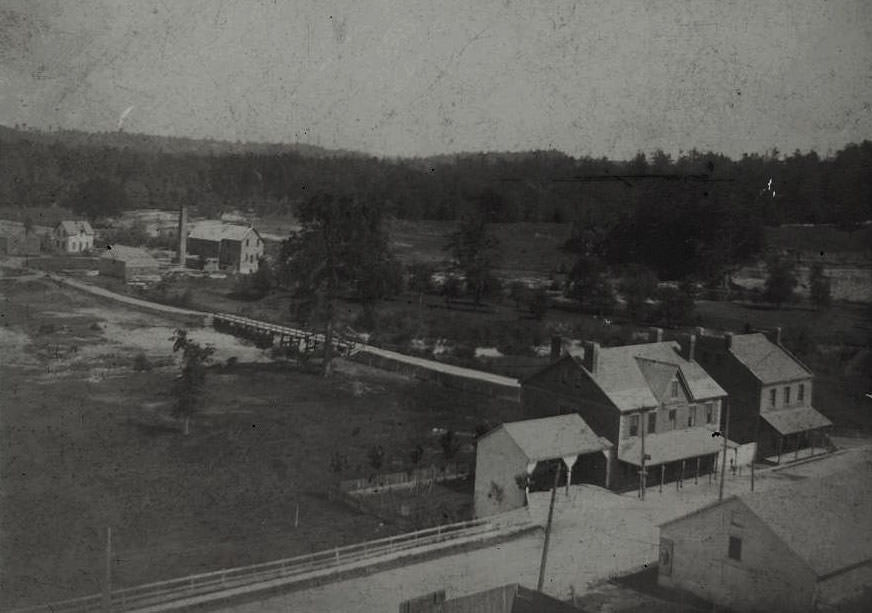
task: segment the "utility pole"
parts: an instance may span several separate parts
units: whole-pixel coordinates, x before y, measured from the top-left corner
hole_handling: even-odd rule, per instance
[[[103,589],[103,610],[107,612],[111,611],[111,591],[112,551],[112,545],[111,541],[112,535],[111,527],[107,527],[106,538],[106,546],[105,573]]]
[[[726,412],[724,428],[724,432],[722,433],[723,445],[721,472],[721,477],[719,487],[719,501],[723,501],[725,472],[725,467],[727,460],[727,443],[729,431],[730,409],[729,399],[725,397],[724,402],[726,405]]]
[[[562,464],[562,461],[557,464],[547,520],[543,549],[538,580],[537,591],[542,592],[544,583],[546,564],[552,524],[554,508]]]
[[[645,442],[645,434],[646,426],[645,419],[646,415],[643,411],[640,415],[641,450],[640,469],[640,491],[639,496],[641,500],[645,500],[646,478],[646,465]]]
[[[753,493],[755,484],[755,465],[759,444],[758,438],[759,436],[759,412],[755,420],[754,447],[754,451],[752,455],[751,462],[751,475],[750,488]]]

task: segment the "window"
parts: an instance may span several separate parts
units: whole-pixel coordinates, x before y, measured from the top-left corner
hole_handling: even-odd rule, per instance
[[[742,545],[742,539],[734,536],[730,536],[729,539],[728,555],[730,559],[741,561]]]
[[[770,392],[770,407],[774,407],[776,406],[777,394],[777,389],[771,389]]]
[[[679,392],[678,381],[674,379],[671,383],[671,396],[674,398],[678,397]]]
[[[655,411],[648,414],[648,433],[654,433],[656,430],[657,415]]]
[[[638,414],[634,415],[631,415],[629,419],[629,436],[637,436],[639,432],[639,415]]]
[[[706,423],[709,424],[713,423],[714,412],[713,411],[713,403],[710,402],[705,404]]]
[[[688,410],[688,419],[687,423],[688,427],[693,427],[696,423],[696,412],[697,406],[690,406]]]
[[[789,405],[791,401],[791,388],[788,386],[784,388],[784,403],[785,405]]]
[[[801,403],[804,402],[805,389],[804,384],[800,383],[798,386],[798,396],[797,400]]]
[[[668,419],[670,423],[670,427],[674,430],[676,427],[677,411],[674,409],[670,409],[668,415]]]

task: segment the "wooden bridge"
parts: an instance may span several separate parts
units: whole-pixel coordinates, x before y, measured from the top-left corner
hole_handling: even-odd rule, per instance
[[[309,353],[314,352],[325,343],[325,338],[324,334],[289,327],[229,314],[217,313],[211,315],[212,325],[216,330],[251,340],[265,347],[271,346],[286,347],[297,347],[300,352]],[[333,340],[334,347],[338,354],[349,356],[354,355],[360,348],[358,343],[337,334]]]

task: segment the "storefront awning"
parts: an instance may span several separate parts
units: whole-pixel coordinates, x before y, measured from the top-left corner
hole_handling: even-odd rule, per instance
[[[644,441],[646,460],[646,465],[653,466],[686,459],[715,454],[722,450],[724,442],[722,436],[713,436],[713,431],[703,427],[694,427],[685,429],[646,435]],[[641,437],[635,437],[621,442],[618,454],[618,460],[641,467]]]
[[[761,417],[782,435],[788,435],[800,432],[822,428],[832,425],[832,422],[823,415],[811,407],[800,407],[800,408],[770,411],[761,413]]]

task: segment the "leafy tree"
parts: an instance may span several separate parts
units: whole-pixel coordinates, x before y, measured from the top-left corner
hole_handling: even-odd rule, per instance
[[[297,208],[297,216],[303,228],[287,240],[282,252],[285,259],[282,263],[286,270],[281,277],[291,283],[298,301],[297,305],[298,315],[305,319],[317,319],[323,322],[325,327],[323,374],[327,377],[332,371],[336,317],[336,302],[342,292],[352,291],[368,305],[384,294],[388,286],[383,277],[389,264],[393,267],[393,259],[388,250],[387,236],[382,227],[382,211],[373,202],[349,196],[339,196],[323,193],[310,199]]]
[[[96,177],[80,183],[68,199],[65,204],[69,209],[76,213],[84,216],[91,221],[116,215],[128,207],[128,201],[126,193],[122,186],[112,180]]]
[[[174,353],[181,351],[182,355],[179,375],[175,381],[174,392],[176,398],[175,411],[176,416],[184,419],[184,434],[188,435],[190,431],[190,420],[200,407],[202,392],[204,388],[206,379],[206,369],[216,348],[209,345],[203,346],[189,339],[187,331],[183,329],[177,329],[172,337]]]
[[[638,321],[645,317],[647,309],[647,300],[655,295],[658,280],[656,274],[647,267],[640,265],[633,265],[628,270],[621,281],[620,288],[626,302],[627,315],[633,320]]]
[[[678,288],[670,287],[664,287],[658,291],[658,297],[660,302],[659,309],[659,315],[661,320],[668,326],[673,326],[686,323],[692,318],[694,311],[694,290],[691,282],[685,281],[680,284]]]
[[[376,470],[378,470],[382,467],[384,459],[385,454],[384,450],[381,445],[375,445],[370,448],[367,455],[371,466]]]
[[[616,302],[613,289],[605,268],[600,260],[594,256],[581,255],[578,259],[569,274],[568,285],[566,292],[567,296],[577,301],[583,309],[591,311],[599,315],[607,315],[613,312]]]
[[[459,229],[450,236],[446,248],[451,254],[457,265],[465,274],[467,287],[472,294],[475,305],[480,305],[482,297],[493,291],[494,285],[494,278],[492,272],[495,265],[498,243],[497,239],[491,235],[485,215],[480,214],[473,214],[462,220]]]
[[[457,277],[453,275],[449,275],[445,279],[442,290],[446,303],[449,304],[454,300],[458,298],[460,294],[461,283]]]
[[[549,304],[547,294],[544,288],[539,288],[529,294],[527,306],[531,314],[537,321],[541,321],[547,312]]]
[[[823,263],[816,262],[811,267],[809,280],[811,301],[817,309],[824,309],[830,306],[832,300],[831,291],[831,283],[829,277],[824,275]]]
[[[459,450],[460,446],[460,442],[453,430],[448,429],[440,438],[440,445],[446,458],[450,459],[454,457]]]
[[[768,272],[768,276],[765,283],[764,298],[768,301],[775,304],[778,309],[786,302],[791,301],[794,297],[794,290],[798,282],[793,263],[790,259],[781,257],[772,257],[767,264]]]

